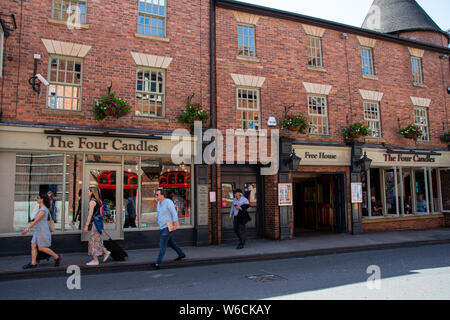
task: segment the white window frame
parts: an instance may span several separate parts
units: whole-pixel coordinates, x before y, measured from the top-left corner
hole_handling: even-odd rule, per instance
[[[236,100],[237,120],[239,123],[239,128],[242,129],[249,130],[247,129],[259,131],[262,129],[261,126],[262,125],[261,120],[260,94],[260,89],[253,87],[236,87]],[[240,107],[239,91],[241,90],[253,91],[254,95],[256,95],[257,109],[251,108]],[[248,120],[244,119],[243,114],[247,112],[258,113],[258,120]],[[244,125],[244,123],[255,122],[257,123],[257,128],[250,128]],[[247,106],[248,104],[248,97],[247,100]]]
[[[369,128],[372,132],[372,137],[379,138],[383,137],[382,136],[381,124],[380,117],[380,105],[378,101],[364,101],[363,103],[364,119],[366,121]],[[371,109],[369,108],[373,108],[376,107],[376,110]],[[372,117],[367,116],[372,114]]]
[[[138,0],[138,14],[137,29],[137,33],[143,35],[152,36],[160,38],[165,38],[167,33],[167,16],[168,0]],[[164,6],[164,16],[158,15],[160,14],[149,13],[145,11],[140,11],[140,3],[145,3],[145,4],[153,5],[153,1],[158,1],[158,5],[159,7]],[[152,32],[148,33],[145,32],[145,28],[147,27],[151,29],[155,27],[151,23],[153,18],[157,21],[162,20],[163,22],[163,27],[161,28],[156,24],[156,29],[162,29],[164,34],[160,35],[156,34],[155,36]],[[144,24],[140,24],[139,20],[142,15],[144,18]],[[149,24],[145,24],[145,18],[151,19]],[[141,25],[142,27],[142,32],[139,31]],[[159,5],[161,2],[164,5]]]
[[[161,118],[165,118],[166,112],[166,83],[166,70],[162,69],[138,66],[136,69],[135,97],[135,115],[141,117]],[[143,94],[161,96],[162,98],[162,112],[161,116],[157,116],[156,108],[155,111],[155,115],[151,115],[150,112],[146,113],[142,111],[138,111],[137,94]],[[139,71],[146,72],[150,72],[150,77],[149,83],[151,84],[151,72],[161,73],[162,77],[162,93],[157,92],[147,91],[144,90],[144,82],[143,85],[143,90],[139,91],[137,89],[138,75]],[[158,80],[156,80],[157,87],[159,83]]]
[[[239,23],[238,26],[238,56],[256,58],[256,26],[242,23]],[[251,37],[248,33],[247,35],[243,34],[242,35],[239,33],[239,29],[240,27],[250,29],[254,30],[253,31],[253,35]],[[246,38],[248,41],[248,46],[244,46],[244,42]],[[242,37],[242,47],[239,42],[241,37]],[[253,41],[253,46],[250,45],[250,40],[252,39]],[[248,54],[245,54],[245,48],[247,48]]]
[[[413,79],[413,84],[423,85],[424,84],[423,73],[422,62],[422,58],[413,56],[411,56],[411,67]]]
[[[423,131],[423,135],[417,140],[421,141],[430,141],[430,137],[428,119],[428,112],[427,108],[421,107],[414,107],[414,113],[415,125],[419,126],[422,130]]]
[[[83,82],[83,78],[84,60],[80,58],[76,57],[57,55],[49,55],[48,74],[48,80],[50,84],[47,88],[46,101],[46,108],[48,109],[66,111],[82,111],[82,100]],[[78,84],[66,82],[52,81],[51,73],[52,71],[52,59],[56,59],[61,60],[59,59],[70,60],[76,62],[81,62],[80,75],[80,83]],[[79,108],[73,109],[55,108],[51,108],[49,103],[50,93],[51,87],[52,85],[69,87],[75,87],[79,88],[78,107]],[[57,68],[57,72],[56,79],[57,81],[59,78],[59,68]],[[66,74],[65,79],[67,76],[67,61],[66,64]],[[73,76],[75,77],[75,72]],[[59,67],[59,60],[58,65]]]
[[[375,76],[374,61],[373,48],[367,47],[361,47],[361,54],[362,74],[364,75],[371,76]],[[369,53],[366,56],[365,52]],[[367,69],[369,72],[368,74],[366,71]]]
[[[322,42],[320,37],[310,36],[308,34],[307,38],[308,44],[307,43],[308,55],[308,66],[317,68],[321,68],[323,67],[322,46],[321,42]]]
[[[85,12],[83,13],[79,12],[81,13],[80,21],[82,25],[87,23],[87,9],[88,5],[87,0],[61,0],[61,6],[62,6],[64,2],[69,3],[73,5],[77,5],[84,4],[85,6]],[[56,17],[55,14],[55,0],[52,0],[52,10],[51,15],[52,19],[63,21],[63,15],[62,8],[60,8],[60,15]],[[82,16],[84,15],[84,21],[82,17]]]
[[[310,121],[309,134],[312,135],[325,136],[329,135],[329,126],[328,111],[328,107],[327,96],[325,95],[312,94],[308,94],[307,99],[308,117],[309,115]],[[319,99],[325,102],[324,105],[319,106],[325,110],[320,114],[311,112],[312,105],[311,103],[312,99]],[[313,118],[316,118],[322,124],[318,125],[313,125]],[[321,133],[317,133],[318,131],[317,129],[320,125]]]

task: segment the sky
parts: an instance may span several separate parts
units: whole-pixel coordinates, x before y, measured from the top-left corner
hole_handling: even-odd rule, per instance
[[[341,23],[358,27],[361,27],[367,13],[374,0],[236,0],[240,1],[296,13]],[[450,29],[450,0],[416,0],[419,4],[442,30],[446,31]]]

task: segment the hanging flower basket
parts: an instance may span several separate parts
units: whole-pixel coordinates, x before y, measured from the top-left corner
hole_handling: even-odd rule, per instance
[[[441,136],[441,140],[446,143],[450,143],[450,131],[448,131]]]
[[[309,122],[307,118],[305,116],[301,115],[287,115],[282,119],[280,121],[280,125],[282,129],[285,129],[290,131],[302,133],[302,134],[306,133],[306,130],[309,126]]]
[[[193,96],[189,97],[185,100],[186,107],[184,112],[178,117],[178,121],[182,123],[190,124],[194,124],[195,121],[199,121],[203,123],[206,123],[210,117],[209,113],[208,113],[200,103],[191,103],[191,100]]]
[[[126,115],[130,112],[131,106],[124,100],[115,96],[115,91],[94,101],[93,110],[94,116],[96,120],[102,120],[109,116],[117,119]]]
[[[353,124],[348,126],[343,129],[343,136],[345,140],[352,140],[371,135],[371,131],[370,131],[369,127],[362,122],[357,122]]]
[[[411,124],[406,127],[399,130],[399,134],[403,135],[406,138],[411,139],[415,141],[417,141],[417,139],[423,135],[423,130],[422,132],[421,128],[416,125],[412,124]]]

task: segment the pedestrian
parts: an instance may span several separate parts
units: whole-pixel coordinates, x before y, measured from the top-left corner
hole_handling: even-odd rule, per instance
[[[56,211],[57,213],[56,203],[56,199],[55,195],[53,191],[48,191],[48,193],[47,194],[50,200],[50,213],[52,218],[55,223],[57,222]]]
[[[90,231],[88,246],[88,252],[94,259],[86,264],[89,266],[94,266],[99,264],[98,256],[104,255],[103,263],[110,257],[111,252],[106,249],[103,244],[102,234],[103,226],[103,219],[100,208],[101,208],[102,204],[99,191],[97,187],[91,186],[88,191],[89,207],[89,211],[84,230],[84,234]]]
[[[126,201],[126,208],[125,213],[126,211],[124,228],[133,227],[131,228],[136,228],[136,221],[135,223],[136,218],[135,203],[132,197],[130,196],[131,197],[124,196],[124,200]]]
[[[78,203],[78,207],[76,211],[73,216],[73,226],[75,227],[77,221],[79,222],[78,227],[79,230],[81,230],[81,216],[82,198],[82,189],[79,189],[78,195],[79,197]]]
[[[159,226],[160,238],[160,248],[158,256],[155,264],[153,265],[155,269],[159,269],[166,251],[168,245],[177,252],[178,256],[174,261],[179,261],[186,257],[185,253],[181,250],[173,239],[172,236],[173,231],[169,231],[169,223],[173,223],[175,230],[178,226],[178,218],[176,210],[173,201],[169,199],[166,199],[162,189],[158,189],[155,194],[158,201],[157,206],[157,218]]]
[[[22,267],[25,269],[36,268],[37,266],[36,260],[37,260],[38,251],[43,252],[53,257],[55,262],[54,266],[57,267],[59,266],[63,255],[57,255],[54,251],[50,249],[51,243],[51,234],[50,229],[48,224],[49,214],[50,200],[47,194],[43,193],[37,197],[37,201],[39,205],[39,209],[36,214],[31,225],[22,232],[22,235],[26,235],[30,230],[30,229],[34,227],[34,231],[33,236],[31,242],[31,261],[32,262]]]
[[[235,197],[231,207],[229,220],[230,219],[231,221],[234,217],[233,224],[234,233],[235,232],[239,239],[239,244],[236,249],[243,249],[245,244],[246,236],[246,228],[245,224],[247,221],[242,220],[242,216],[239,218],[239,213],[249,208],[249,203],[248,198],[244,197],[241,189],[237,189],[234,191]]]

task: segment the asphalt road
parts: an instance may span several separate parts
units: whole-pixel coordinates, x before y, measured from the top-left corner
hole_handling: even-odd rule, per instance
[[[5,281],[0,281],[0,299],[46,299],[50,300],[67,299],[95,299],[103,297],[124,300],[157,299],[221,300],[274,299],[292,300],[303,299],[323,299],[327,300],[342,299],[375,299],[380,300],[403,299],[426,300],[431,299],[450,300],[450,244],[440,244],[415,247],[389,249],[278,260],[210,265],[157,270],[92,274],[86,275],[81,274],[80,283],[81,289],[68,290],[67,284],[69,276]],[[70,283],[76,285],[72,277]]]

